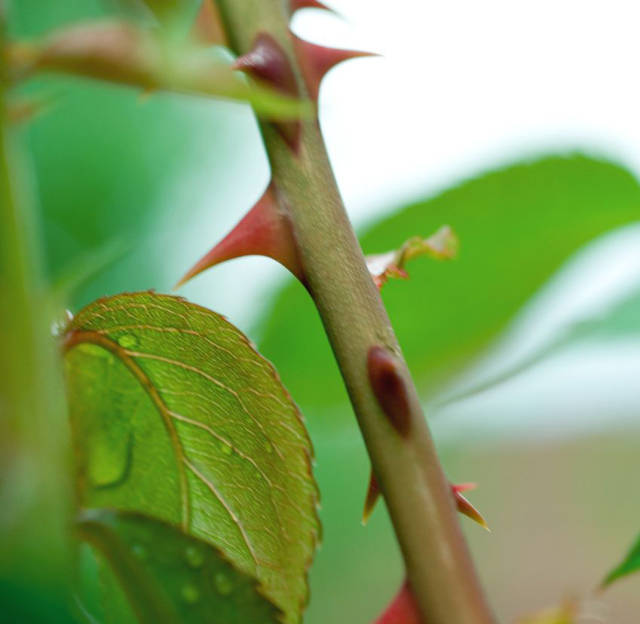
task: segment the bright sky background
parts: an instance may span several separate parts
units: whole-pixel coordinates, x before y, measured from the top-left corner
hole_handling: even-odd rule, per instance
[[[331,72],[323,84],[320,100],[321,123],[341,190],[353,221],[360,225],[408,200],[432,194],[460,180],[520,158],[551,152],[577,150],[617,160],[640,175],[640,3],[630,1],[548,0],[459,0],[452,2],[413,0],[328,0],[344,18],[311,9],[300,12],[294,20],[294,31],[313,42],[380,52],[383,57],[350,61]],[[545,436],[627,422],[637,403],[637,380],[640,376],[640,342],[576,349],[560,354],[502,387],[454,407],[438,427],[445,431],[476,424],[478,434],[498,427],[507,433]],[[524,316],[500,357],[506,358],[544,341],[570,319],[604,307],[640,280],[640,227],[632,227],[599,243],[566,268]],[[184,292],[229,316],[247,330],[284,274],[266,260],[244,258],[217,270],[216,281],[203,277]],[[239,208],[223,216],[214,229],[222,234],[241,216],[242,208],[266,184],[267,166],[257,156],[255,166],[264,173],[228,203]],[[205,249],[214,242],[207,231],[190,238],[192,248]],[[532,412],[508,420],[509,409]],[[557,392],[548,386],[551,374]]]

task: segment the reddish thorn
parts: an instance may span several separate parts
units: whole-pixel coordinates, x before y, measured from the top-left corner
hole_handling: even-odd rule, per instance
[[[407,581],[405,581],[401,587],[398,593],[381,617],[377,619],[375,624],[421,624],[421,619],[413,593]]]
[[[175,287],[177,288],[206,269],[228,260],[249,255],[263,255],[276,260],[303,282],[304,278],[290,224],[287,217],[279,210],[273,187],[269,186],[261,198],[249,212],[233,229],[229,234],[191,268]]]
[[[297,95],[297,86],[295,76],[290,63],[285,53],[275,39],[266,33],[262,32],[257,35],[249,52],[237,58],[232,67],[237,70],[245,72],[279,90],[293,96]]]
[[[374,393],[380,406],[392,425],[400,435],[405,436],[409,433],[411,421],[409,397],[406,384],[398,365],[398,361],[389,351],[379,346],[370,347],[367,362],[369,379]]]
[[[456,505],[458,511],[475,521],[488,531],[490,532],[489,526],[484,518],[481,514],[460,492],[465,490],[456,489],[461,486],[452,486],[452,491]],[[476,485],[474,484],[462,484],[465,485]],[[465,489],[474,489],[468,487]]]
[[[325,4],[317,0],[290,0],[290,7],[291,13],[294,13],[298,10],[305,8],[313,8],[325,10],[332,12],[334,11]]]
[[[203,0],[193,25],[191,34],[193,38],[205,44],[218,45],[227,45],[228,43],[217,6],[213,0]]]
[[[375,474],[371,468],[369,484],[365,501],[362,518],[362,524],[366,525],[380,496],[380,489]]]
[[[256,37],[250,51],[236,59],[233,65],[234,69],[245,72],[254,78],[265,83],[269,86],[294,97],[298,94],[296,79],[287,56],[277,42],[268,33],[259,33]],[[290,147],[296,152],[300,141],[301,125],[299,121],[279,122],[273,124]]]
[[[315,100],[318,96],[320,83],[327,72],[336,65],[342,62],[353,58],[373,56],[378,56],[377,54],[368,52],[331,48],[311,43],[293,35],[294,46],[310,96]]]

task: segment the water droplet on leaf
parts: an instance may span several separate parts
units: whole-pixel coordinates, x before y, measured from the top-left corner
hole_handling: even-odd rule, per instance
[[[187,584],[182,587],[181,592],[181,596],[184,601],[190,604],[193,604],[198,601],[199,597],[199,592],[197,588],[191,584]]]
[[[124,334],[118,338],[118,344],[122,347],[126,349],[132,348],[136,346],[138,342],[137,338],[131,334]]]
[[[230,594],[233,588],[233,585],[231,581],[225,574],[221,573],[217,573],[214,577],[214,583],[217,591],[222,595],[226,595]]]
[[[122,436],[118,437],[113,436],[111,431],[106,428],[101,428],[94,432],[93,436],[87,441],[87,453],[88,457],[87,470],[90,482],[94,488],[104,488],[118,486],[126,480],[130,468],[133,440],[131,434],[127,437]]]
[[[185,557],[188,564],[192,567],[196,568],[201,566],[204,562],[204,556],[201,550],[194,546],[189,546],[185,551]]]

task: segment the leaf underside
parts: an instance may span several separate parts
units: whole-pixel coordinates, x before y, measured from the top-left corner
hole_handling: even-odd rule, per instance
[[[93,546],[109,563],[127,596],[138,622],[142,624],[196,624],[213,621],[219,624],[275,624],[280,621],[278,610],[257,591],[255,580],[240,572],[222,557],[218,551],[203,541],[185,534],[178,528],[136,513],[105,510],[88,510],[82,514],[76,525],[77,534]],[[119,613],[118,618],[121,623],[124,618]]]
[[[312,448],[299,412],[271,365],[254,350],[243,334],[219,315],[178,298],[150,293],[133,293],[102,299],[87,306],[71,321],[65,334],[66,354],[65,359],[71,418],[78,472],[78,498],[82,508],[109,508],[138,513],[179,527],[182,531],[219,549],[238,570],[258,580],[265,596],[284,612],[284,623],[298,622],[308,594],[306,573],[315,549],[319,532],[316,486],[311,473]]]

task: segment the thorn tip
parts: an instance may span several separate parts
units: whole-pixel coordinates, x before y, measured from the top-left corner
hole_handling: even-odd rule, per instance
[[[290,223],[287,217],[279,210],[275,193],[271,184],[260,199],[241,221],[234,227],[232,231],[195,264],[179,281],[174,288],[179,287],[206,269],[231,259],[252,255],[261,255],[269,257],[280,263],[299,279],[304,282],[304,277]]]
[[[312,99],[317,100],[321,81],[328,71],[341,62],[354,58],[379,56],[378,54],[370,52],[332,48],[312,43],[293,35],[293,42],[297,57],[300,64],[307,88]]]

